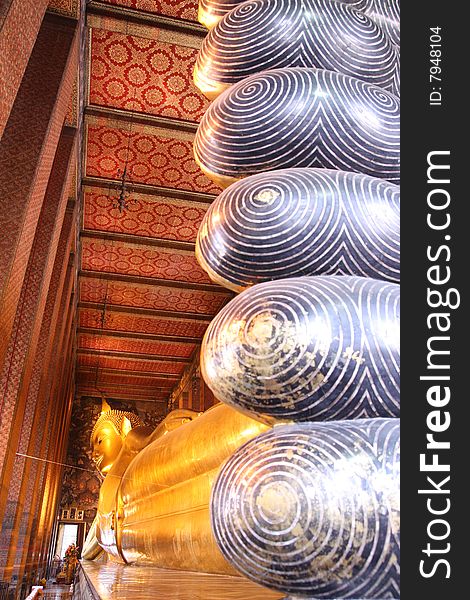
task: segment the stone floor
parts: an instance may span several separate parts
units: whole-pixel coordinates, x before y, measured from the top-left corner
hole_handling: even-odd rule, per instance
[[[261,600],[278,600],[286,596],[261,587],[243,578],[159,569],[151,566],[142,566],[120,565],[111,563],[101,564],[83,561],[83,569],[88,583],[93,589],[94,595],[101,600]],[[81,595],[80,599],[87,596]]]

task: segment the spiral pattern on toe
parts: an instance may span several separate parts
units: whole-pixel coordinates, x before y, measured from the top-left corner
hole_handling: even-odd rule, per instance
[[[261,282],[305,275],[357,275],[399,282],[400,257],[399,187],[386,181],[359,174],[325,169],[287,169],[254,175],[232,184],[212,203],[200,226],[196,246],[196,255],[200,264],[215,282],[237,291]]]
[[[284,67],[312,67],[336,71],[376,85],[398,95],[398,52],[388,37],[378,25],[363,13],[332,0],[305,0],[299,3],[288,0],[251,0],[232,9],[206,37],[197,58],[194,74],[194,80],[199,89],[210,98],[214,98],[224,89],[246,77],[265,70]]]
[[[255,285],[230,301],[215,317],[206,331],[201,350],[201,368],[204,379],[217,398],[239,410],[266,422],[352,419],[366,417],[395,417],[399,415],[399,285],[359,277],[319,276],[287,279]]]
[[[361,11],[383,28],[385,32],[389,35],[394,44],[399,45],[400,37],[400,0],[337,0],[348,5],[356,10]],[[244,0],[199,0],[199,5],[198,18],[199,22],[209,28],[214,27],[222,18],[226,14],[235,7],[244,3]],[[302,4],[302,0],[295,3]]]
[[[399,424],[398,419],[369,419],[342,423],[298,424],[278,427],[255,438],[237,450],[221,469],[212,491],[211,506],[212,529],[220,549],[228,561],[244,575],[263,585],[294,594],[308,594],[316,598],[399,598]]]
[[[395,45],[399,46],[400,42],[400,0],[339,0],[346,3],[353,8],[362,12],[377,23],[389,36],[392,41]]]
[[[206,174],[224,187],[235,180],[258,172],[293,167],[322,167],[357,172],[389,180],[395,183],[399,182],[399,102],[397,97],[378,87],[332,71],[295,68],[269,70],[247,78],[232,86],[210,105],[201,122],[194,141],[195,159]]]

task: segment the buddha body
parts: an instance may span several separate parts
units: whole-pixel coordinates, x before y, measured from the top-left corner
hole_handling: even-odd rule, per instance
[[[114,560],[127,563],[150,562],[160,567],[202,571],[212,573],[237,574],[222,556],[213,537],[210,524],[209,505],[211,489],[222,463],[242,444],[268,428],[264,425],[224,405],[217,405],[203,414],[184,409],[172,411],[155,430],[147,427],[133,414],[113,410],[103,413],[95,425],[91,438],[94,462],[105,477],[100,491],[97,516],[82,553],[84,559],[93,559],[103,550]]]

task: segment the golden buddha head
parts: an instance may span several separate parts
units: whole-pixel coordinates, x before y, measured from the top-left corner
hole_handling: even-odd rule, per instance
[[[122,449],[123,442],[130,430],[136,427],[144,425],[143,421],[136,415],[132,413],[113,409],[102,413],[94,425],[90,438],[92,450],[92,459],[99,471],[104,475],[108,473]]]

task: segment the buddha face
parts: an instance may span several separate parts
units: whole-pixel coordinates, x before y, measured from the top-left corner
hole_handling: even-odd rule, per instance
[[[101,473],[105,475],[109,471],[119,454],[122,448],[122,439],[115,426],[110,422],[105,422],[94,432],[92,440],[92,459]]]

